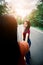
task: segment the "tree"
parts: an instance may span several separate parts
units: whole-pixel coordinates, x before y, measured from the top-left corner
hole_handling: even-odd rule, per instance
[[[43,0],[40,1],[43,2]]]
[[[0,3],[1,3],[0,6],[0,15],[2,15],[6,13],[7,13],[7,7],[5,2],[4,0],[2,4],[2,0]]]
[[[43,2],[41,0],[41,3],[37,5],[37,10],[33,10],[33,11],[29,17],[30,21],[31,21],[31,25],[34,26],[43,27]]]

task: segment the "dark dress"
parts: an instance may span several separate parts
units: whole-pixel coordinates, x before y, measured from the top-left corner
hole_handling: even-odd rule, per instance
[[[30,30],[26,30],[28,31],[24,31],[23,34],[23,40],[25,40],[26,36],[27,32],[28,33],[28,37],[27,41],[29,45],[30,48],[31,44],[31,41],[29,37],[30,33]],[[29,64],[30,64],[30,61],[31,55],[29,50],[28,52],[25,57],[26,57],[26,63]]]

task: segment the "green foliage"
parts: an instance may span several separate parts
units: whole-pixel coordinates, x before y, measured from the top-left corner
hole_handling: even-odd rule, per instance
[[[19,17],[17,17],[17,20],[18,24],[23,24],[23,20]]]
[[[29,19],[31,23],[32,26],[42,27],[43,29],[43,1],[41,4],[37,5],[37,10],[33,10],[33,11],[29,17]]]
[[[2,15],[9,12],[7,12],[7,7],[5,3],[3,4],[4,5],[0,4],[0,15]]]

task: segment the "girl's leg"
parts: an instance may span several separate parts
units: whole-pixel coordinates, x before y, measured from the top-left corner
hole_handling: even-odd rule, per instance
[[[26,63],[29,65],[30,63],[31,56],[30,51],[26,54]]]
[[[30,49],[26,55],[26,63],[29,65],[32,63],[30,61],[31,57]],[[29,38],[28,41],[29,47],[31,47],[31,42]]]

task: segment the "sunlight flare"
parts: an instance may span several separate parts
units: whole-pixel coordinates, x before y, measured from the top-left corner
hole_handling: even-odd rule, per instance
[[[10,9],[14,12],[12,13],[18,15],[16,16],[21,16],[23,18],[31,13],[34,8],[36,7],[36,2],[39,0],[6,0],[9,4],[12,9]]]

